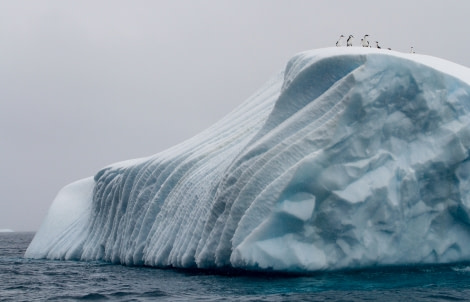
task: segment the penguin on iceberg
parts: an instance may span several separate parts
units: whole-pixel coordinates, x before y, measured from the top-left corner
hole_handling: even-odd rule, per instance
[[[344,36],[345,35],[341,35],[336,43],[337,48],[338,47],[341,47],[342,45],[342,40]]]
[[[361,43],[363,47],[369,47],[369,41],[367,41],[367,37],[370,35],[366,34],[362,40],[361,38]]]

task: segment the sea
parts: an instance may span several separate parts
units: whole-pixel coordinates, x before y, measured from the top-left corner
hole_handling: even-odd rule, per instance
[[[240,271],[210,271],[171,269],[160,269],[148,267],[132,267],[100,262],[61,261],[26,259],[23,255],[35,233],[0,233],[0,301],[470,301],[470,263],[433,266],[408,266],[334,272],[324,272],[305,275],[291,275],[268,273],[252,273]]]

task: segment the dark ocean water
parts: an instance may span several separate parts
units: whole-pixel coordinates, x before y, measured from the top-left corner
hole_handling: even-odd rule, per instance
[[[440,266],[406,267],[329,273],[320,273],[307,276],[289,276],[262,274],[248,274],[229,272],[221,273],[149,268],[143,267],[128,267],[98,262],[57,261],[24,259],[23,254],[33,236],[33,233],[0,233],[0,301],[77,301],[87,300],[98,301],[102,300],[115,301],[470,301],[470,266],[463,264]]]

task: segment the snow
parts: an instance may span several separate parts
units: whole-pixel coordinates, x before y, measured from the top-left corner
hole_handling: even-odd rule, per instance
[[[231,267],[253,270],[306,271],[346,269],[388,265],[459,262],[470,260],[470,176],[470,69],[435,57],[368,48],[345,47],[313,50],[298,54],[289,61],[284,71],[276,75],[261,89],[226,117],[202,133],[174,147],[150,157],[118,163],[104,168],[93,177],[68,185],[58,194],[41,228],[26,252],[25,257],[59,259],[102,260],[129,265],[137,265],[210,268]]]
[[[0,229],[0,233],[8,233],[15,232],[13,230],[9,229]]]
[[[89,177],[75,182],[64,187],[58,194],[54,200],[44,221],[28,248],[28,257],[37,258],[68,259],[76,256],[75,251],[81,249],[84,238],[83,234],[87,227],[91,214],[92,195],[94,184],[93,178]]]

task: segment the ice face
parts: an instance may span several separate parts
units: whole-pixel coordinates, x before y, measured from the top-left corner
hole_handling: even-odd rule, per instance
[[[93,193],[94,182],[92,176],[75,182],[64,187],[57,195],[39,231],[37,232],[26,253],[26,257],[37,258],[66,259],[78,259],[82,242],[87,235],[86,231],[91,217],[91,208]]]
[[[46,257],[56,259],[104,260],[122,264],[205,268],[232,267],[257,270],[302,271],[328,270],[397,264],[441,263],[470,260],[470,160],[470,69],[432,57],[366,48],[334,48],[304,52],[292,58],[283,72],[277,75],[258,92],[220,122],[188,141],[148,158],[111,165],[98,172],[94,177],[64,188],[54,202],[44,223],[26,252],[26,257]]]

